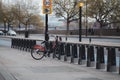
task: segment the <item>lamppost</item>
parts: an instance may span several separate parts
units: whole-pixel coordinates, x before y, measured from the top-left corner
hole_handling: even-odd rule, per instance
[[[78,3],[79,9],[79,39],[80,43],[82,41],[81,37],[82,35],[82,6],[85,5],[81,2]]]
[[[86,1],[85,3],[86,7],[86,38],[87,36],[88,25],[88,21],[87,18],[88,20],[87,11],[88,13],[87,8],[87,0]]]

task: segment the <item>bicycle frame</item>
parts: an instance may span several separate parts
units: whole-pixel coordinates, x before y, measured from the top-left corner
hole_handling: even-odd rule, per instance
[[[42,51],[46,51],[46,48],[40,45],[36,45],[32,48],[36,49],[40,49]]]
[[[34,49],[38,49],[43,52],[47,52],[47,53],[51,51],[52,50],[49,50],[46,46],[47,43],[49,48],[49,43],[47,41],[43,41],[43,42],[40,43],[45,45],[44,46],[40,45],[34,45],[33,49],[34,47]],[[55,47],[54,46],[54,48],[55,48]]]

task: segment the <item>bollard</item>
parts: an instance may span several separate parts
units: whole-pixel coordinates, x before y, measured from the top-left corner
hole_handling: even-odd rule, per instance
[[[59,55],[58,60],[61,60],[62,50],[62,44],[63,43],[59,42]]]
[[[104,52],[104,47],[100,47],[100,63],[105,63]]]
[[[30,53],[31,49],[31,44],[32,40],[29,40],[29,41],[28,45],[29,43],[28,50]]]
[[[54,52],[53,51],[52,46],[53,46],[53,42],[51,41],[49,41],[49,47],[50,51],[49,52],[48,57],[50,57],[50,53]]]
[[[23,40],[23,49],[22,49],[24,52],[26,44],[26,40],[24,38]]]
[[[61,43],[59,41],[58,46],[58,60],[62,59],[61,58]]]
[[[84,60],[86,59],[85,49],[85,45],[81,45],[81,52],[82,58],[81,56],[82,60]]]
[[[33,43],[34,45],[34,40],[30,40],[30,42],[29,46],[30,44],[29,49],[30,47],[29,51],[31,52],[33,45],[34,47]]]
[[[65,43],[61,43],[60,46],[60,51],[59,60],[63,59],[64,61],[65,49]]]
[[[24,45],[24,41],[25,40],[21,39],[21,45],[20,50],[23,50]]]
[[[27,42],[29,41],[25,39],[25,44],[24,48],[26,49],[23,50],[27,51],[27,47],[28,43]]]
[[[100,69],[101,67],[101,63],[102,65],[105,61],[104,60],[104,47],[98,47],[100,46],[96,47],[97,51],[96,58],[96,69]]]
[[[70,51],[70,44],[68,44],[66,45],[67,53],[67,57],[70,57],[71,56]]]
[[[90,46],[88,44],[87,49],[87,65],[85,66],[90,67],[90,52],[91,54],[90,50]]]
[[[95,65],[90,62],[93,61],[91,62],[95,61],[94,56],[94,47],[90,45],[88,45],[87,48],[88,49],[87,52],[87,67],[93,66]]]
[[[11,48],[13,48],[13,37],[11,40]]]
[[[97,51],[96,56],[96,69],[100,69],[100,47],[96,47]]]
[[[72,44],[72,48],[71,59],[71,63],[75,62],[74,61],[74,44]]]
[[[71,59],[71,63],[74,63],[74,58],[77,58],[78,57],[77,52],[77,44],[73,44],[72,46],[72,50]]]
[[[65,50],[64,61],[67,61],[67,58],[71,56],[70,51],[70,44],[67,43],[65,46]]]
[[[78,60],[78,64],[81,65],[82,63],[82,47],[83,46],[79,45],[79,53]]]
[[[18,46],[17,44],[17,49],[19,49],[21,43],[20,39],[17,40]]]
[[[90,61],[95,61],[95,60],[94,57],[95,59],[94,54],[94,47],[92,46],[90,46]]]
[[[64,50],[65,52],[64,57],[64,61],[67,61],[67,44],[68,43],[64,44]]]
[[[19,45],[18,49],[20,50],[21,44],[21,39],[19,39]]]
[[[81,64],[86,62],[81,61],[86,59],[85,49],[85,45],[79,45],[79,51],[78,56],[79,54],[78,59],[78,64]]]
[[[15,48],[15,37],[13,40],[13,48]]]
[[[29,40],[26,39],[26,46],[25,51],[27,52],[28,51],[28,47],[29,43],[28,44]]]
[[[107,63],[107,72],[109,72],[113,71],[114,67],[115,65],[116,67],[116,59],[115,48],[108,48],[108,56],[107,60],[108,58]]]
[[[74,58],[78,58],[77,49],[77,44],[74,44],[74,55],[73,53],[74,57]]]
[[[12,38],[12,48],[14,48],[14,38]]]
[[[14,48],[18,47],[17,46],[17,39],[14,40],[15,45]]]
[[[64,43],[62,43],[61,46],[61,55],[64,55],[65,54]]]
[[[19,39],[16,39],[16,49],[18,49],[19,45]]]

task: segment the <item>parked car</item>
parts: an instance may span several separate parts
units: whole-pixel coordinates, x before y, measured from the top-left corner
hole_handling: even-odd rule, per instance
[[[3,35],[4,34],[3,31],[0,31],[0,35]]]
[[[7,35],[12,36],[16,36],[16,32],[12,30],[9,30],[7,33]]]

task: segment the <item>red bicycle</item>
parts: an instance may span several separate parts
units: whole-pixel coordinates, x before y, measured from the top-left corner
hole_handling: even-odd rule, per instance
[[[42,59],[42,58],[47,56],[51,54],[49,53],[53,53],[53,55],[54,57],[59,59],[59,54],[60,46],[54,45],[52,45],[52,50],[50,47],[50,43],[48,41],[44,41],[40,44],[42,45],[34,45],[31,51],[31,55],[35,60],[39,60]]]

